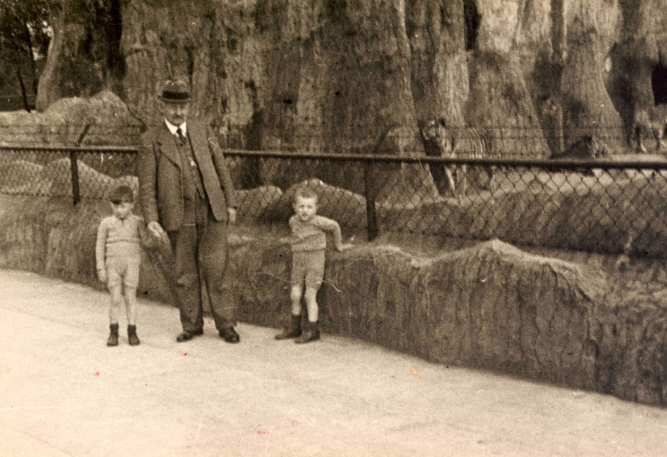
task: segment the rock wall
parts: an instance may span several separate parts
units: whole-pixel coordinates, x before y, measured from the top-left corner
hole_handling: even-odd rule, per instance
[[[658,65],[666,66],[667,16],[663,0],[422,0],[407,2],[400,0],[318,0],[306,3],[294,0],[201,1],[113,0],[107,10],[96,11],[98,23],[107,24],[101,14],[114,15],[115,27],[104,27],[105,33],[81,32],[76,10],[59,17],[57,38],[41,86],[68,88],[60,95],[87,95],[86,86],[71,94],[72,67],[80,73],[79,85],[90,79],[90,88],[105,85],[105,75],[99,68],[110,66],[105,86],[119,94],[146,126],[157,119],[156,87],[159,81],[170,76],[186,77],[193,85],[195,113],[214,123],[224,146],[235,148],[349,152],[366,152],[384,129],[392,127],[382,153],[418,155],[422,153],[417,127],[437,116],[453,127],[524,129],[520,134],[496,132],[505,141],[514,141],[523,155],[541,157],[562,146],[560,141],[545,141],[545,133],[550,137],[565,134],[564,148],[587,132],[604,136],[614,149],[623,149],[638,113],[652,110],[655,90],[660,84],[651,80]],[[549,115],[543,114],[544,103],[560,107],[564,124],[554,133]],[[76,60],[74,51],[84,43],[97,43],[98,61],[91,52]]]
[[[139,137],[144,127],[140,120],[132,115],[123,101],[114,92],[102,91],[91,97],[62,98],[52,104],[43,113],[29,113],[21,111],[11,112],[0,112],[0,145],[38,146],[42,145],[55,146],[74,146],[78,141],[82,145],[105,146],[136,146],[139,142]]]
[[[428,255],[418,255],[392,241],[358,245],[343,253],[329,253],[324,284],[318,296],[322,328],[325,332],[356,337],[440,363],[481,368],[570,387],[612,394],[624,399],[658,405],[667,404],[666,392],[667,306],[667,271],[664,265],[651,267],[652,283],[634,284],[605,267],[612,261],[599,255],[586,264],[526,253],[494,239],[468,248],[451,251],[432,249]],[[24,269],[100,287],[95,278],[94,246],[97,224],[110,211],[100,202],[83,202],[74,209],[68,201],[3,196],[0,200],[0,267]],[[278,240],[287,232],[283,229],[232,230],[229,283],[242,322],[279,328],[290,313],[288,284],[291,259],[289,248]],[[168,302],[167,285],[150,258],[143,256],[139,295]]]

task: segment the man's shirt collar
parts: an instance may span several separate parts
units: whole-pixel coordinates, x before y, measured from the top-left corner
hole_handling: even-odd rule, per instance
[[[186,124],[185,122],[183,123],[179,126],[175,126],[165,119],[165,123],[170,131],[175,136],[178,129],[179,127],[183,133],[184,136],[187,136]]]

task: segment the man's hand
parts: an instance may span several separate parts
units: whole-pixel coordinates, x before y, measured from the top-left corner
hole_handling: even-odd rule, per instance
[[[160,224],[156,221],[152,221],[147,224],[147,226],[148,230],[156,237],[160,239],[162,239],[163,236],[165,232],[164,231]]]
[[[98,271],[97,269],[97,274],[99,281],[103,283],[107,283],[107,271],[104,269],[99,269]]]
[[[237,212],[235,208],[227,208],[228,216],[228,220],[229,224],[235,224],[236,222],[237,216]]]

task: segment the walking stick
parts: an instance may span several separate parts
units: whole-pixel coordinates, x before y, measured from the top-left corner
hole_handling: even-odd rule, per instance
[[[152,264],[156,265],[166,282],[173,300],[173,304],[180,309],[182,309],[182,305],[178,291],[177,283],[172,273],[174,267],[174,263],[170,255],[166,255],[163,251],[165,243],[160,238],[159,243],[164,246],[159,245],[147,246],[144,248],[150,259]]]

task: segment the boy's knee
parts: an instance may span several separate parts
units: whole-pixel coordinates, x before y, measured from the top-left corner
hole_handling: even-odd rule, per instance
[[[136,296],[137,286],[126,286],[124,289],[123,294],[125,297],[130,298],[135,298]]]
[[[111,289],[110,292],[111,301],[111,305],[115,307],[120,306],[122,301],[123,301],[123,297],[122,290],[118,289]]]
[[[308,301],[313,301],[316,299],[317,293],[319,289],[319,284],[317,287],[307,286],[304,294],[304,298]]]
[[[292,301],[298,301],[301,299],[302,293],[302,289],[297,287],[293,287],[290,292],[290,297]]]

